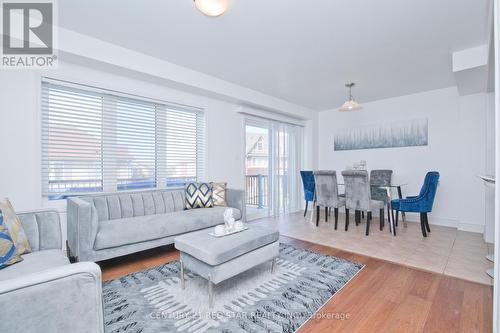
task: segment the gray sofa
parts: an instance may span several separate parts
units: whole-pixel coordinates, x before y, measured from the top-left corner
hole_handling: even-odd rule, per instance
[[[101,272],[99,266],[91,262],[86,262],[71,264],[63,251],[61,242],[62,238],[59,214],[54,211],[38,211],[18,215],[29,240],[33,252],[22,256],[24,260],[0,270],[0,332],[4,333],[19,332],[28,333],[47,332],[100,333],[104,332],[104,328],[101,283]]]
[[[184,190],[165,190],[144,191],[94,195],[68,199],[67,215],[68,227],[68,241],[72,254],[80,261],[100,261],[156,247],[174,243],[174,238],[178,235],[193,231],[211,227],[223,223],[223,214],[226,207],[217,207],[188,210],[184,210]],[[227,206],[234,209],[234,216],[236,220],[245,220],[244,192],[240,190],[228,189],[226,193]]]

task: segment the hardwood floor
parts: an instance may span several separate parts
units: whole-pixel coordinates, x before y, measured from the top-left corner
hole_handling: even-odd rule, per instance
[[[330,314],[330,318],[312,318],[299,331],[300,333],[313,332],[465,332],[492,332],[492,287],[439,274],[415,269],[362,255],[350,253],[325,246],[281,236],[281,242],[346,259],[367,265],[360,273],[319,310],[319,314]],[[179,253],[172,247],[164,247],[100,263],[103,273],[103,280],[115,279],[126,274],[178,259]]]

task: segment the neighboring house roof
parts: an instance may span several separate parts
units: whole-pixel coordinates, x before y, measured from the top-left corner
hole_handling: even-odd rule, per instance
[[[252,156],[267,156],[268,154],[268,147],[267,136],[265,136],[261,134],[247,134],[246,139],[246,155],[247,157]],[[259,151],[258,146],[259,142],[262,142],[262,149],[260,150]]]

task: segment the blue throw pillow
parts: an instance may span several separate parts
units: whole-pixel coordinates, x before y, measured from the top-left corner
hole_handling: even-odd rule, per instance
[[[8,229],[3,220],[2,214],[0,212],[0,270],[10,265],[14,264],[23,260],[19,255],[16,250],[15,245],[9,233]]]

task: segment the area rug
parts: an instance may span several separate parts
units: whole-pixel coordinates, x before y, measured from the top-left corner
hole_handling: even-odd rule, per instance
[[[339,258],[281,244],[280,253],[275,272],[271,274],[270,263],[266,263],[215,286],[215,299],[213,308],[209,310],[208,301],[207,282],[199,276],[188,272],[185,291],[180,288],[179,271],[179,262],[175,261],[125,276],[121,278],[103,283],[103,292],[106,333],[192,332],[282,332],[293,333],[310,318],[320,316],[334,319],[343,314],[330,313],[326,314],[317,311],[362,269],[363,265]]]

